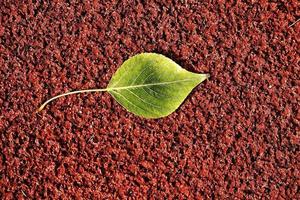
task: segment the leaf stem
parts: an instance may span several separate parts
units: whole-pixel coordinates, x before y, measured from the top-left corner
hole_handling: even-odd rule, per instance
[[[74,94],[84,93],[93,92],[99,92],[108,91],[108,89],[106,88],[104,89],[91,89],[81,90],[69,92],[58,95],[44,102],[36,111],[37,112],[38,112],[42,111],[45,106],[52,101],[58,98]]]

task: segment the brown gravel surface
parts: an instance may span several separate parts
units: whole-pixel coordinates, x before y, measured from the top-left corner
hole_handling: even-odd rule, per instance
[[[1,0],[0,6],[0,199],[74,199],[259,199],[300,199],[299,178],[300,89],[299,42],[300,22],[299,1],[294,0],[277,2],[237,0],[203,1],[193,0],[170,1],[106,1],[86,1],[82,3],[55,1],[29,1],[25,2]],[[129,57],[141,52],[156,52],[166,55],[190,71],[211,74],[211,78],[196,88],[179,109],[168,117],[156,120],[146,120],[128,113],[108,93],[81,94],[66,97],[53,102],[38,114],[34,112],[42,102],[55,95],[77,89],[104,88],[117,68]]]

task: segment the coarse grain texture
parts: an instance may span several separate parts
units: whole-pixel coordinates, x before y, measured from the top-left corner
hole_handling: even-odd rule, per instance
[[[300,199],[299,190],[299,139],[300,101],[299,36],[300,22],[296,23],[299,18],[299,1],[214,1],[183,0],[147,1],[86,1],[79,3],[68,1],[31,1],[24,3],[2,0],[0,6],[0,199],[59,199],[81,198],[86,199],[150,199],[251,199]],[[189,71],[200,73],[210,73],[210,79],[197,87],[178,110],[168,117],[156,120],[142,119],[127,112],[108,93],[96,93],[67,96],[49,104],[41,113],[34,113],[40,104],[53,96],[72,90],[106,87],[111,77],[124,60],[140,52],[156,52],[166,55]]]

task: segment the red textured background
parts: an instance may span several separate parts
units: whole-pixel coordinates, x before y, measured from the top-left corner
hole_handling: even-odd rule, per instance
[[[232,0],[208,1],[170,1],[128,1],[73,3],[54,1],[50,3],[7,1],[1,0],[0,6],[0,199],[61,198],[110,199],[124,198],[145,199],[152,197],[156,199],[244,199],[299,199],[299,144],[300,98],[299,39],[300,23],[295,23],[300,16],[299,1],[294,0],[277,2]],[[74,95],[54,101],[38,114],[33,113],[42,102],[55,95],[77,89],[104,88],[117,68],[129,57],[141,52],[157,52],[166,55],[190,71],[211,74],[211,79],[197,87],[178,110],[166,118],[155,120],[146,120],[127,113],[108,93]]]

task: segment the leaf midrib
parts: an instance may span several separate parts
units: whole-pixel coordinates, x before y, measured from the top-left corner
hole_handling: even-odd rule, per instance
[[[177,83],[192,81],[199,80],[199,78],[195,78],[191,79],[183,79],[175,81],[164,82],[154,83],[144,84],[134,85],[118,87],[110,87],[106,88],[106,92],[107,91],[122,90],[134,88],[139,88],[151,86],[162,85],[167,85]]]

